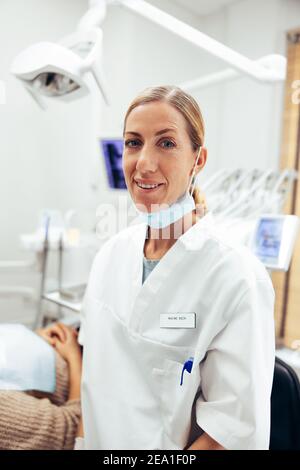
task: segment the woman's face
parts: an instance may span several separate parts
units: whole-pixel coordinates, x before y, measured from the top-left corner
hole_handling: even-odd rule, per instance
[[[143,204],[148,212],[155,209],[151,205],[164,204],[172,204],[187,190],[198,152],[193,150],[186,128],[186,121],[180,112],[167,103],[163,102],[153,102],[140,105],[132,110],[127,119],[124,137],[123,168],[127,187],[135,204]],[[196,169],[196,173],[204,166],[206,159],[206,149],[202,148]]]

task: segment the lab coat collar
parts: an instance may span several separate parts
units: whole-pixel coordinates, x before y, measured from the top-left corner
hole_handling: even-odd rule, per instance
[[[132,255],[133,273],[132,286],[133,288],[131,314],[128,316],[127,323],[128,328],[132,331],[138,331],[141,317],[151,305],[154,297],[165,284],[166,280],[180,263],[186,252],[190,250],[199,250],[207,237],[213,221],[212,213],[207,212],[201,219],[182,235],[178,239],[164,255],[153,271],[146,280],[142,284],[143,256],[144,245],[147,232],[147,223],[139,224],[134,240],[135,249]]]
[[[159,290],[163,288],[166,280],[176,268],[186,252],[183,245],[177,240],[163,256],[160,261],[144,282],[142,282],[143,266],[144,246],[147,233],[147,224],[143,223],[138,228],[135,240],[135,249],[132,255],[133,272],[132,287],[132,302],[131,311],[127,319],[127,327],[132,332],[138,332],[140,323],[145,312],[150,308],[154,298],[158,294]]]
[[[184,233],[179,237],[178,242],[182,244],[187,250],[199,250],[203,244],[208,235],[212,233],[213,227],[215,227],[215,219],[211,211],[208,211],[205,215],[200,218],[197,222]]]

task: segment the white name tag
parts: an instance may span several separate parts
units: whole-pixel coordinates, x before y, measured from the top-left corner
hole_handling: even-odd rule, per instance
[[[178,312],[174,313],[161,313],[160,316],[160,328],[195,328],[196,326],[196,313],[185,313]]]

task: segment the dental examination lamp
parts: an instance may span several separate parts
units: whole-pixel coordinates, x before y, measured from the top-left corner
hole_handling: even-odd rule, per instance
[[[61,39],[58,43],[46,42],[41,42],[30,46],[16,57],[11,67],[11,72],[22,82],[26,89],[41,108],[46,110],[46,105],[43,96],[68,101],[87,95],[91,91],[93,80],[98,88],[105,102],[109,105],[105,82],[102,72],[100,62],[102,54],[102,46],[103,34],[100,28],[106,14],[106,1],[91,2],[91,8],[80,21],[76,32]]]

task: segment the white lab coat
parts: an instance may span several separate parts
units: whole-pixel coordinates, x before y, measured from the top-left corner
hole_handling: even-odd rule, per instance
[[[180,237],[160,261],[142,286],[143,250],[147,226],[142,224],[125,229],[105,243],[94,260],[85,297],[79,341],[84,345],[82,389],[82,409],[86,449],[183,449],[187,444],[191,422],[191,411],[194,403],[197,425],[227,449],[268,449],[270,430],[270,399],[275,355],[274,336],[274,290],[268,273],[263,265],[246,247],[233,245],[216,227],[213,214],[209,212]],[[196,328],[160,328],[160,313],[196,312]],[[183,364],[191,356],[194,360],[191,374],[185,371],[182,387],[179,382]]]

